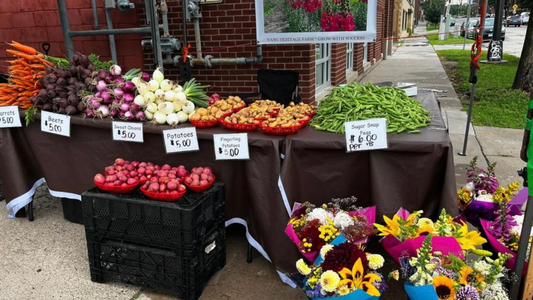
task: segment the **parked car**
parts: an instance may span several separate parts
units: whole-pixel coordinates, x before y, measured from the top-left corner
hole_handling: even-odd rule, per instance
[[[456,20],[452,17],[450,17],[450,26],[455,26],[456,22]]]
[[[487,18],[486,20],[485,18],[484,28],[482,32],[482,35],[483,41],[490,41],[492,38],[495,19],[493,18]],[[502,23],[501,34],[501,40],[504,41],[505,39],[505,28],[504,23]],[[479,25],[478,25],[476,30],[478,31],[479,29]]]
[[[522,20],[523,25],[524,24],[528,24],[530,15],[530,12],[522,12],[520,16],[521,16]]]
[[[511,16],[507,21],[507,27],[514,25],[516,27],[518,26],[519,28],[522,24],[522,18],[519,16]]]
[[[461,26],[461,30],[460,34],[463,38],[464,37],[466,33],[466,38],[470,39],[474,39],[474,30],[479,24],[479,19],[472,19],[467,23],[469,24],[465,24],[468,22],[463,22]]]

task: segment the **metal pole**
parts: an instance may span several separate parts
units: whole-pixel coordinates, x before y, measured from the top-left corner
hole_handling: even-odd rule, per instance
[[[97,7],[96,0],[91,0],[91,3],[93,12],[93,16],[96,30],[100,29],[99,26],[98,15],[97,11]]]
[[[159,26],[159,21],[157,13],[156,0],[150,0],[150,7],[151,21],[152,19],[151,25],[152,43],[154,55],[154,63],[156,67],[159,67],[163,72],[163,59],[161,49],[160,37]]]
[[[151,33],[152,29],[149,27],[138,27],[140,28],[136,28],[114,29],[91,30],[81,31],[69,31],[69,33],[68,33],[70,37],[85,36],[107,35],[114,34],[134,34],[147,33]],[[61,1],[65,1],[63,0],[58,0]]]
[[[464,29],[463,27],[464,33],[464,37],[463,50],[465,50],[465,47],[467,34],[469,27],[469,22],[471,11],[471,0],[468,0],[467,13],[467,19],[465,25]]]
[[[466,156],[466,151],[468,139],[470,123],[471,119],[473,105],[475,92],[477,81],[477,69],[473,66],[471,66],[471,73],[472,85],[470,97],[469,107],[467,116],[467,120],[464,140],[463,149],[461,153],[457,154],[461,156]]]
[[[57,2],[60,18],[63,35],[67,52],[67,55],[68,59],[72,59],[73,55],[74,55],[74,48],[70,33],[70,28],[67,9],[66,6],[65,0],[57,0]]]
[[[112,35],[109,35],[109,40],[111,53],[111,57],[114,62],[117,63],[117,58],[115,40],[114,35],[110,34]],[[105,10],[106,16],[107,25],[109,30],[113,30],[113,26],[111,13],[110,9],[106,8]]]
[[[501,61],[503,56],[503,42],[501,38],[502,26],[503,5],[503,0],[496,0],[496,11],[494,21],[493,31],[493,35],[489,44],[487,55],[487,61]]]

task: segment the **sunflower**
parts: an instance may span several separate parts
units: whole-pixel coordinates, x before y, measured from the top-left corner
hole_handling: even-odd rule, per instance
[[[433,279],[433,285],[437,294],[439,300],[452,300],[454,299],[456,294],[453,286],[454,282],[453,280],[445,276],[440,275],[442,276],[438,276]]]
[[[428,235],[433,234],[435,230],[433,221],[431,219],[427,218],[420,218],[418,221],[417,226],[418,224],[418,229],[417,234],[420,235]]]
[[[460,276],[459,281],[460,284],[465,285],[470,285],[475,279],[475,277],[473,273],[474,272],[473,268],[467,266],[463,266],[459,272]]]
[[[479,231],[474,230],[469,232],[468,230],[468,226],[464,221],[461,227],[457,230],[455,236],[460,245],[463,250],[473,250],[477,247],[487,242],[487,240],[482,237]]]
[[[392,235],[396,237],[400,235],[401,233],[400,225],[399,220],[400,222],[400,218],[398,215],[394,215],[392,220],[390,219],[386,216],[383,217],[385,222],[388,225],[386,226],[375,223],[377,224],[374,224],[375,228],[380,231],[380,236],[385,236]]]

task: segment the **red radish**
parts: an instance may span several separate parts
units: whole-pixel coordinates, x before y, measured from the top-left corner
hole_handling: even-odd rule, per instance
[[[113,185],[116,186],[121,186],[122,184],[123,183],[119,180],[116,180]]]
[[[203,173],[208,174],[212,174],[212,171],[210,167],[205,167],[203,171]]]
[[[125,165],[125,169],[128,171],[132,171],[136,168],[131,164],[127,164],[129,165]]]
[[[122,187],[127,187],[128,185],[128,184],[124,182],[124,183],[121,184]]]
[[[159,185],[159,192],[165,192],[167,188],[166,189],[166,184],[162,183]]]
[[[129,176],[132,177],[136,177],[137,176],[137,172],[133,170],[129,172]]]
[[[106,181],[105,177],[101,174],[99,173],[94,176],[94,182],[95,182],[99,184],[104,184]]]
[[[171,170],[171,166],[167,164],[164,164],[161,168],[163,170],[167,170],[165,171]]]
[[[193,180],[191,184],[192,186],[196,186],[200,185],[200,184],[199,180]]]
[[[149,186],[148,190],[152,192],[158,192],[159,190],[159,184],[157,183],[151,183]]]
[[[179,167],[178,165],[178,169],[185,169],[185,166],[184,165],[180,165]]]
[[[149,169],[146,169],[145,173],[148,177],[148,175],[152,175],[153,174],[153,170]]]
[[[177,172],[177,176],[179,177],[183,177],[187,176],[187,171],[183,168],[184,169],[179,169]]]
[[[207,180],[201,180],[200,183],[200,185],[206,185],[208,183]]]
[[[199,174],[203,173],[204,168],[202,167],[198,167],[197,170],[197,174]]]
[[[130,178],[127,180],[127,184],[130,185],[138,184],[138,180],[134,178]]]
[[[122,182],[127,182],[128,178],[129,177],[124,176],[120,176],[119,178],[118,176],[118,180]]]
[[[146,181],[147,179],[147,177],[143,175],[139,177],[139,181]]]
[[[212,175],[208,175],[207,179],[209,183],[210,182],[213,180],[213,176]]]
[[[178,186],[178,192],[181,193],[185,192],[186,190],[186,189],[185,185],[181,184]]]
[[[191,169],[191,173],[194,174],[195,174],[197,169],[198,168],[194,167]]]
[[[117,180],[117,176],[115,175],[108,175],[106,178],[106,182],[113,182]]]
[[[149,181],[152,183],[159,183],[159,178],[155,176],[153,177],[151,177]]]
[[[200,179],[203,180],[207,180],[208,176],[206,173],[203,173],[200,175]]]
[[[139,164],[139,168],[142,168],[140,167],[144,168],[148,165],[147,164],[146,162],[142,162],[140,163]]]
[[[171,171],[177,172],[179,169],[178,167],[172,167]]]
[[[108,186],[114,186],[114,182],[106,182],[105,185]]]
[[[178,185],[178,183],[174,181],[170,181],[169,183],[168,181],[167,188],[168,190],[172,191],[177,189]]]
[[[144,167],[140,167],[137,169],[137,173],[141,175],[145,174],[146,169]]]
[[[119,166],[123,166],[125,162],[124,159],[120,158],[116,158],[118,159],[115,159],[115,164]]]
[[[165,184],[169,182],[169,178],[167,177],[159,177],[159,183],[164,184]]]
[[[115,168],[112,166],[108,166],[106,167],[105,168],[105,172],[109,174],[111,173],[109,172],[113,172],[113,173],[115,172]]]
[[[194,182],[195,180],[198,181],[200,179],[198,174],[194,173],[193,174],[192,173],[190,177],[193,179]]]
[[[180,193],[176,190],[172,190],[171,192],[170,190],[170,195],[172,195],[174,196]]]
[[[193,181],[191,177],[186,177],[184,180],[185,183],[190,185],[192,182]]]
[[[138,168],[140,164],[138,161],[133,161],[132,160],[131,165],[133,165],[134,168]]]
[[[126,176],[126,173],[122,171],[120,171],[116,173],[116,175],[117,177],[121,177]]]

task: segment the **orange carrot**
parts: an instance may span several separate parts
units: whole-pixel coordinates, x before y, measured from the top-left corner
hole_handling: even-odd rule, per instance
[[[31,55],[35,55],[38,53],[37,50],[29,46],[24,45],[14,41],[12,41],[9,45],[18,50]]]
[[[37,58],[34,57],[34,56],[27,54],[23,52],[18,51],[10,49],[7,49],[6,51],[11,54],[15,56],[23,58],[31,61]]]

